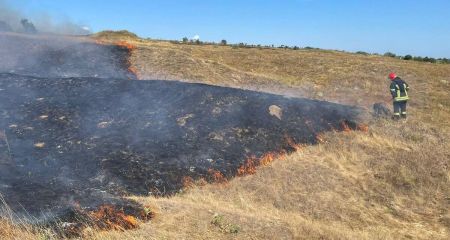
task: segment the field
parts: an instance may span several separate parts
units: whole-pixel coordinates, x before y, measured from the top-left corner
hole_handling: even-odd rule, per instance
[[[320,145],[302,147],[299,151],[258,169],[256,174],[232,179],[225,183],[194,186],[175,196],[164,198],[131,196],[131,198],[150,206],[156,213],[155,218],[134,231],[100,232],[88,228],[85,232],[85,239],[333,239],[448,239],[450,235],[450,123],[450,65],[413,62],[373,55],[369,56],[334,51],[316,50],[299,50],[240,48],[229,46],[177,44],[165,41],[145,40],[130,37],[105,35],[100,37],[103,41],[125,40],[136,47],[131,54],[131,64],[140,79],[159,79],[178,80],[249,89],[286,95],[294,97],[307,97],[363,107],[370,111],[373,103],[389,101],[387,73],[395,71],[411,85],[409,120],[396,122],[386,119],[369,118],[369,132],[355,131],[325,134]],[[53,235],[44,230],[34,231],[28,227],[17,228],[5,221],[0,229],[0,237],[8,239],[51,239]]]

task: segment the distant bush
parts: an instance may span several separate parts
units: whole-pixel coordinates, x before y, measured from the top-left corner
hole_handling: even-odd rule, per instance
[[[402,58],[405,60],[411,60],[414,58],[410,55],[407,55]]]
[[[189,41],[190,40],[186,37],[182,38],[182,40],[183,43],[188,43]]]
[[[396,56],[397,55],[391,52],[386,52],[384,55],[384,56],[389,57],[395,58]]]
[[[19,22],[21,22],[24,32],[30,34],[36,34],[37,32],[37,30],[33,23],[31,22],[27,19],[23,19]]]
[[[423,61],[423,58],[419,56],[414,56],[413,59],[415,61]]]
[[[226,46],[227,44],[227,40],[223,39],[223,41],[222,39],[220,44]]]
[[[365,55],[371,55],[369,53],[362,51],[357,51],[356,54]]]
[[[441,58],[437,60],[439,61],[437,62],[445,64],[450,64],[450,59],[445,58]]]
[[[422,61],[427,62],[434,63],[438,62],[435,60],[437,59],[426,57],[425,58],[424,57]]]

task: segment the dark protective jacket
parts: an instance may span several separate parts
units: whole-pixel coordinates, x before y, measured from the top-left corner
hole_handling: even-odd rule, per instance
[[[402,78],[396,77],[392,82],[390,86],[390,91],[393,98],[395,102],[405,101],[409,100],[408,91],[409,91],[409,87],[407,83],[401,79]]]

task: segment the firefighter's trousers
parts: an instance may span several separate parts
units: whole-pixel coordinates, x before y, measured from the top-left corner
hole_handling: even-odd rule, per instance
[[[407,101],[394,101],[393,105],[394,107],[394,116],[395,118],[399,118],[401,117],[406,118],[407,114],[406,107],[407,109]]]

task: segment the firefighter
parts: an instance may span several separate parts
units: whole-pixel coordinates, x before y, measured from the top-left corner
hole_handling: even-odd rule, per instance
[[[406,119],[407,115],[406,106],[407,106],[407,102],[409,98],[408,94],[409,88],[408,84],[394,73],[390,73],[389,76],[390,81],[391,79],[390,90],[393,100],[394,112],[393,119],[396,120],[402,118]]]

